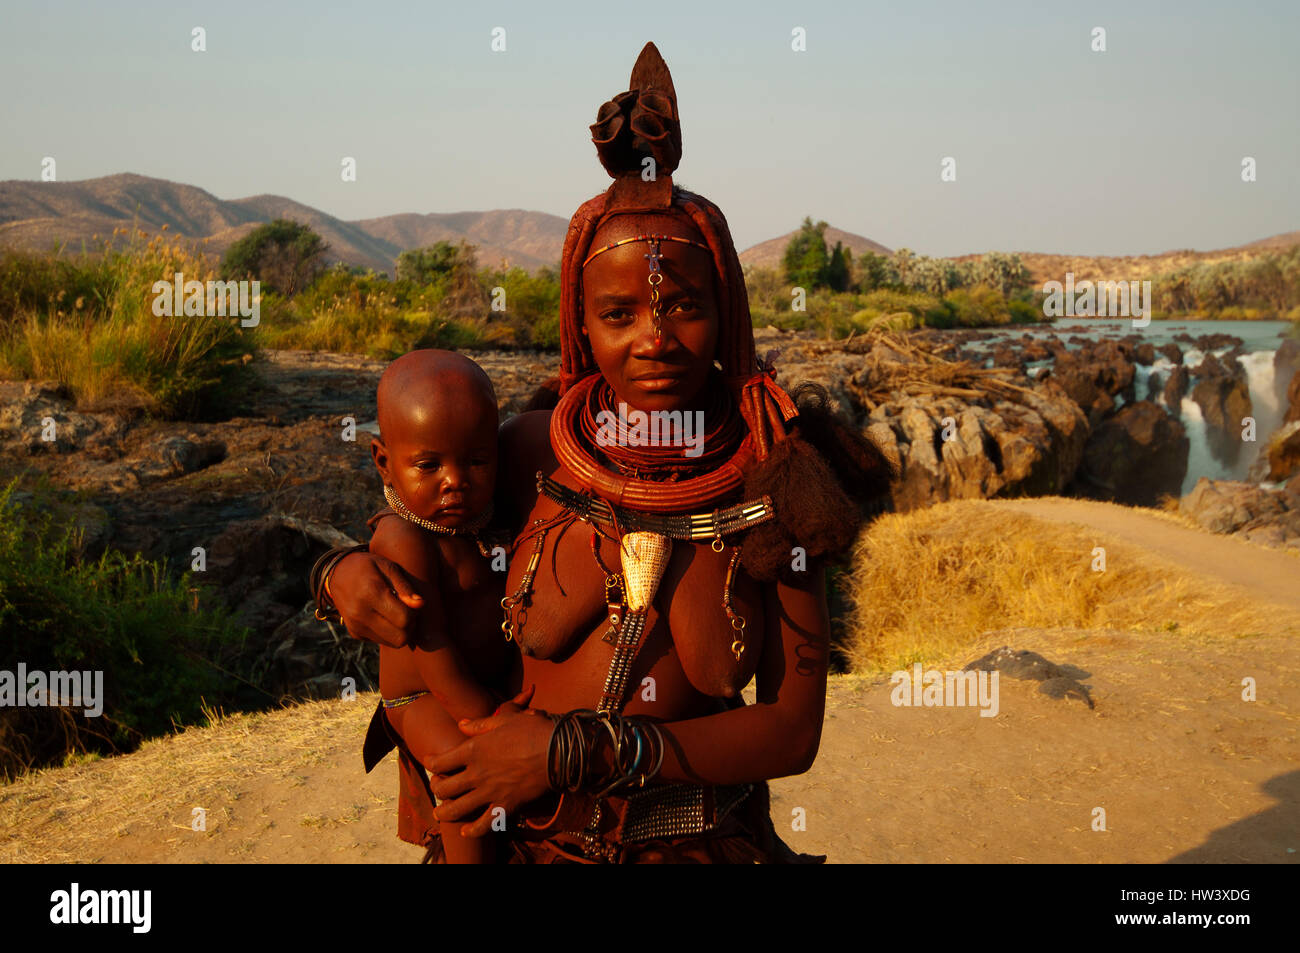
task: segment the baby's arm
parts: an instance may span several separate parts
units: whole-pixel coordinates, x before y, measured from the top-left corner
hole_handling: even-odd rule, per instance
[[[402,738],[412,757],[424,765],[435,756],[453,749],[465,741],[465,737],[452,717],[431,696],[423,696],[415,701],[386,711],[386,715],[393,727]],[[489,863],[493,846],[492,839],[469,838],[461,835],[462,828],[468,825],[461,822],[442,822],[438,824],[447,864],[474,864]]]
[[[413,673],[431,694],[386,711],[386,715],[416,762],[423,764],[463,743],[466,738],[456,725],[459,719],[487,717],[496,709],[496,699],[474,679],[448,635],[442,599],[437,585],[439,552],[419,531],[395,517],[379,521],[369,549],[402,567],[412,576],[425,605],[419,610],[416,639],[406,648],[381,648],[381,665],[394,663],[401,682],[406,683]],[[490,862],[491,840],[461,837],[462,822],[443,822],[438,825],[447,862],[454,864],[477,864]]]
[[[448,634],[442,599],[438,590],[438,552],[421,531],[394,516],[378,522],[369,550],[396,563],[413,577],[425,605],[419,610],[416,637],[409,647],[389,651],[407,654],[407,662],[414,665],[424,686],[453,720],[491,716],[497,705],[495,697],[474,678]]]

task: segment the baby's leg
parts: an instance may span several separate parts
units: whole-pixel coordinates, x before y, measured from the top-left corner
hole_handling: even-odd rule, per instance
[[[454,721],[432,695],[424,695],[412,703],[385,710],[390,722],[417,761],[424,764],[434,757],[451,750],[467,740]],[[447,864],[479,864],[492,862],[493,848],[489,835],[483,838],[468,838],[460,836],[463,823],[443,822],[439,826]]]

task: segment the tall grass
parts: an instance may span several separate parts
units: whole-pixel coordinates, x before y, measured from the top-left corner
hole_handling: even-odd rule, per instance
[[[560,288],[557,276],[549,268],[530,274],[522,269],[459,269],[423,284],[408,278],[391,279],[376,273],[357,274],[337,264],[293,300],[270,295],[264,303],[264,320],[255,337],[263,347],[362,353],[387,360],[417,348],[478,349],[522,347],[551,348],[558,347],[558,309]]]
[[[180,272],[186,280],[205,281],[216,276],[211,263],[197,251],[160,235],[150,238],[138,231],[133,242],[118,250],[107,244],[101,257],[84,255],[78,260],[11,251],[0,256],[0,375],[11,378],[59,380],[68,386],[80,406],[91,407],[108,403],[135,405],[164,416],[183,417],[217,415],[236,398],[246,362],[255,345],[235,318],[200,316],[157,317],[153,312],[153,284]]]
[[[235,687],[223,671],[242,650],[247,631],[233,623],[227,610],[206,604],[188,575],[169,574],[165,565],[110,550],[94,560],[82,556],[77,531],[54,520],[52,508],[16,501],[12,482],[0,492],[0,669],[15,672],[20,661],[31,671],[101,671],[103,675],[103,715],[92,719],[70,709],[21,707],[0,709],[0,776],[12,775],[34,766],[58,763],[71,753],[131,750],[144,738],[164,733],[176,725],[201,723],[205,703],[221,702]]]

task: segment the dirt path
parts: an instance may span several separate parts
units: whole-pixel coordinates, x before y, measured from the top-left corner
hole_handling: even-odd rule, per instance
[[[991,501],[997,504],[1038,518],[1076,524],[1117,537],[1191,571],[1249,591],[1266,600],[1300,610],[1300,558],[1279,550],[1273,550],[1238,539],[1189,527],[1159,513],[1098,502],[1061,498]]]

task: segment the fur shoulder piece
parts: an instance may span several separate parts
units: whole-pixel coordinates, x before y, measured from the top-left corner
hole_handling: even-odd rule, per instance
[[[751,531],[742,544],[741,562],[747,573],[757,580],[794,582],[798,575],[791,570],[793,548],[802,546],[809,560],[840,556],[851,546],[867,517],[888,507],[890,482],[897,474],[897,466],[869,439],[831,411],[826,390],[815,384],[803,384],[792,393],[800,412],[787,438],[776,442],[767,458],[746,472],[745,499],[766,495],[772,497],[777,518]]]

